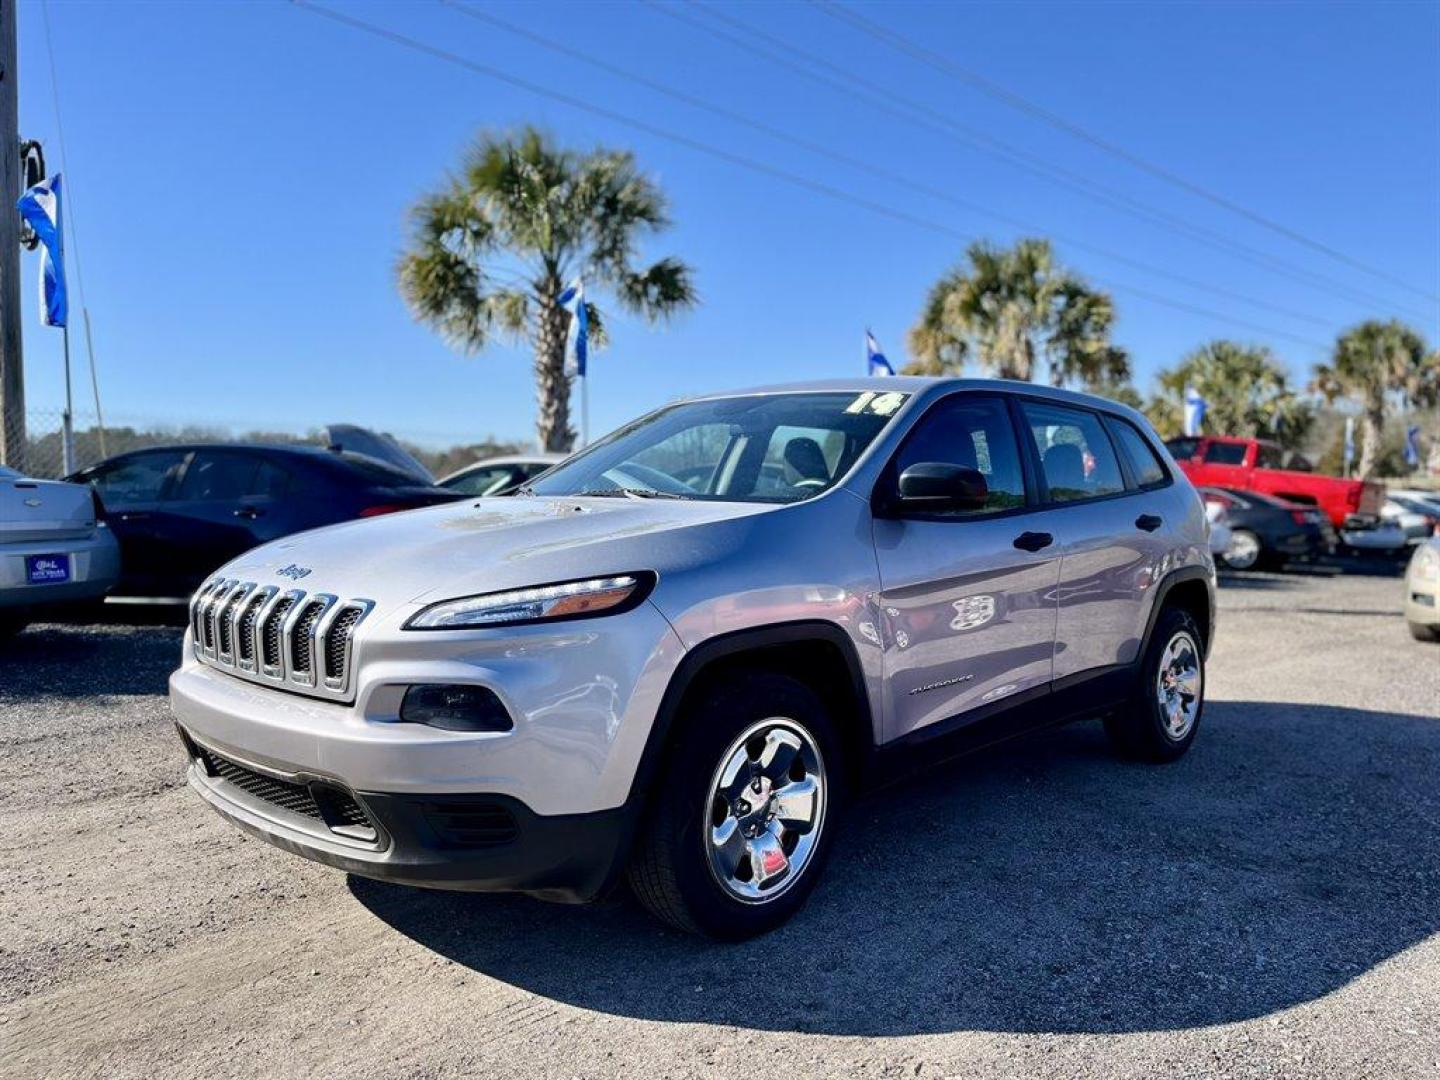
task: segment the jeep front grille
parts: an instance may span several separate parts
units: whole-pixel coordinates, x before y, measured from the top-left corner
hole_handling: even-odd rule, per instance
[[[331,594],[286,590],[235,579],[216,579],[202,586],[191,601],[191,625],[197,659],[250,680],[334,700],[348,700],[352,693],[352,644],[355,631],[374,606],[372,601],[361,599],[342,600]]]

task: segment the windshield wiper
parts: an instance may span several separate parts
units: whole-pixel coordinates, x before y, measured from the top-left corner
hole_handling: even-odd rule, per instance
[[[575,494],[579,496],[677,499],[684,500],[692,497],[686,495],[649,489],[626,488],[619,488],[584,490]]]

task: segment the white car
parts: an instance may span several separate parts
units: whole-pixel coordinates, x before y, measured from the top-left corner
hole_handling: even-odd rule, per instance
[[[1393,495],[1388,495],[1381,509],[1381,522],[1392,521],[1404,532],[1406,544],[1415,544],[1423,541],[1431,535],[1434,523],[1433,517],[1416,507],[1411,500],[1402,498],[1397,500]]]
[[[1344,546],[1356,551],[1376,552],[1397,556],[1402,553],[1410,542],[1405,530],[1397,519],[1392,517],[1388,518],[1382,517],[1373,528],[1361,529],[1345,529],[1340,531],[1340,540]]]
[[[1440,641],[1440,536],[1436,536],[1417,546],[1409,564],[1404,585],[1405,616],[1411,635],[1420,641]]]
[[[109,528],[98,518],[95,498],[88,487],[56,481],[30,479],[12,469],[0,465],[0,640],[20,631],[38,614],[56,605],[103,598],[118,578],[120,565],[119,547]]]
[[[1228,519],[1228,514],[1224,504],[1216,500],[1207,498],[1205,502],[1206,514],[1209,525],[1209,545],[1211,553],[1218,558],[1228,550],[1232,540],[1232,532]]]
[[[529,480],[539,475],[564,459],[564,455],[557,453],[537,453],[485,458],[454,472],[438,481],[439,485],[468,495],[483,496],[508,495]]]

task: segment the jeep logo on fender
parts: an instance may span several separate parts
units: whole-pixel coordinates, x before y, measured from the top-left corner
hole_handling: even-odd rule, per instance
[[[278,576],[289,578],[297,581],[307,576],[312,572],[310,568],[302,567],[292,563],[280,569],[276,572]]]

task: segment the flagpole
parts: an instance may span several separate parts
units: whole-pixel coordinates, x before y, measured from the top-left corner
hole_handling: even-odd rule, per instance
[[[62,447],[62,460],[64,475],[69,477],[75,470],[72,395],[70,355],[67,319],[67,324],[62,328],[65,380],[65,410],[63,418]]]
[[[583,374],[579,376],[581,387],[581,428],[582,448],[589,445],[589,433],[588,376]]]

